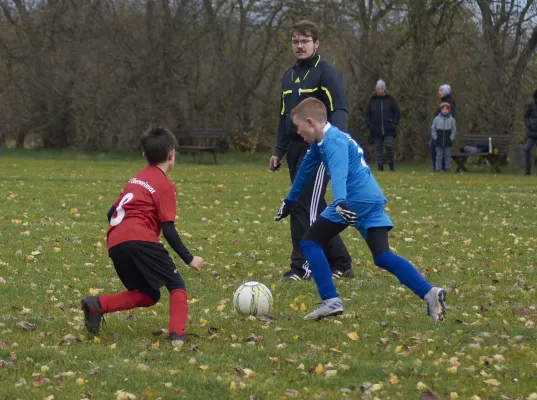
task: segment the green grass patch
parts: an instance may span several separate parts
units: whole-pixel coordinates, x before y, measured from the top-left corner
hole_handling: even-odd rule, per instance
[[[415,399],[428,389],[444,400],[457,393],[459,399],[528,398],[537,388],[536,201],[537,180],[516,174],[431,174],[427,166],[401,166],[396,173],[375,173],[389,200],[389,213],[397,225],[389,237],[394,251],[410,260],[431,282],[448,290],[448,320],[443,324],[431,325],[423,302],[397,283],[395,278],[374,266],[365,244],[353,228],[342,233],[354,261],[355,278],[336,283],[345,303],[346,315],[330,320],[306,323],[302,317],[319,303],[313,282],[291,283],[280,280],[289,263],[290,246],[288,221],[274,223],[274,215],[289,186],[288,172],[269,173],[266,155],[219,155],[219,164],[194,164],[189,157],[183,157],[171,175],[178,188],[178,229],[187,245],[208,262],[200,274],[180,267],[191,300],[188,331],[201,336],[175,351],[163,336],[153,336],[151,331],[168,327],[168,296],[164,288],[161,302],[155,307],[107,315],[107,328],[96,340],[83,330],[80,298],[95,290],[110,294],[123,290],[106,253],[106,213],[129,178],[144,165],[138,155],[107,156],[3,151],[0,161],[0,197],[3,211],[0,220],[0,394],[2,399],[114,399],[120,390],[136,395],[140,399],[244,399],[315,398],[324,399],[373,397]],[[256,279],[271,287],[275,299],[273,323],[244,319],[235,314],[230,301],[234,291],[243,281]],[[27,331],[17,325],[21,320],[35,325],[35,330]]]

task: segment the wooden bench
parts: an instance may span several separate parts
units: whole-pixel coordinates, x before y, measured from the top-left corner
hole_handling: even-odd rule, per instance
[[[180,153],[192,153],[194,157],[194,161],[199,163],[201,159],[201,154],[206,153],[212,153],[215,165],[217,161],[216,157],[219,141],[223,136],[223,130],[218,128],[196,128],[181,132],[178,136],[178,146],[177,151]]]
[[[483,135],[469,134],[464,136],[462,143],[462,148],[457,152],[452,153],[451,157],[457,165],[457,169],[456,172],[463,171],[467,172],[466,163],[470,157],[478,157],[487,161],[490,166],[490,172],[501,173],[500,165],[506,165],[511,135]],[[463,149],[465,146],[478,147],[486,147],[488,151],[481,151],[473,153],[469,152],[464,152]],[[489,137],[491,138],[493,151],[490,154],[488,150]]]

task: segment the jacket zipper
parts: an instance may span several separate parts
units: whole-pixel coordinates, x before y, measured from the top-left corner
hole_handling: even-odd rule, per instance
[[[381,120],[382,136],[384,136],[385,135],[384,128],[383,110],[383,101],[381,98]]]

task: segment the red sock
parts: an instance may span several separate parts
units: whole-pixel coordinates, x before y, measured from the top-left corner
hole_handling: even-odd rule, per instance
[[[169,333],[174,332],[179,335],[184,335],[188,315],[187,294],[184,290],[180,289],[170,291],[170,312]]]
[[[137,291],[126,291],[112,295],[104,295],[99,297],[99,301],[103,312],[108,313],[125,310],[127,310],[138,307],[149,307],[154,305],[155,303],[149,296]]]

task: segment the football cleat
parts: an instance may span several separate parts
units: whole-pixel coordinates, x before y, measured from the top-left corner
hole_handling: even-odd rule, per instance
[[[433,323],[440,322],[444,322],[446,312],[445,303],[447,295],[445,289],[434,287],[425,295],[424,299],[427,305],[427,313],[430,317]]]
[[[84,312],[85,321],[85,325],[88,331],[94,335],[98,335],[101,322],[103,323],[103,329],[105,329],[106,325],[104,318],[104,314],[101,307],[98,296],[87,296],[81,300],[82,308]]]
[[[303,318],[306,320],[316,320],[318,321],[324,318],[329,317],[335,316],[343,314],[343,306],[342,302],[339,297],[335,298],[329,299],[323,301],[314,311],[308,314]]]

